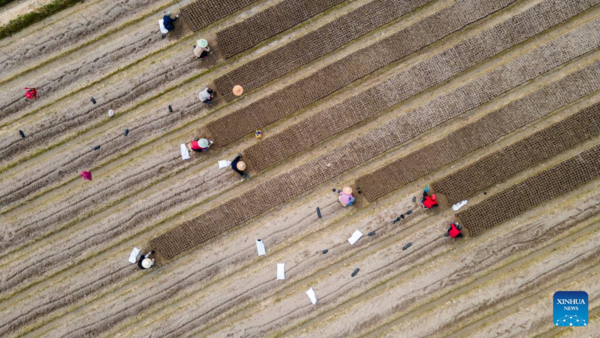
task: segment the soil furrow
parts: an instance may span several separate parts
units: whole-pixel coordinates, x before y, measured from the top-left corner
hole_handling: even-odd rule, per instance
[[[578,272],[579,266],[588,266],[593,267],[597,266],[592,256],[598,252],[598,223],[591,227],[596,230],[588,234],[589,238],[580,238],[578,243],[567,243],[566,247],[576,252],[566,253],[564,248],[555,247],[555,252],[548,253],[545,249],[545,255],[551,262],[541,262],[539,257],[522,265],[513,264],[514,268],[501,274],[498,270],[482,281],[478,282],[476,286],[465,290],[453,299],[448,299],[445,305],[438,303],[436,307],[412,316],[391,322],[374,332],[371,332],[369,336],[380,336],[392,337],[397,335],[400,331],[415,337],[427,337],[435,333],[439,334],[448,329],[455,323],[486,311],[505,301],[523,294],[530,293],[535,289],[543,288],[545,285],[552,284],[574,275],[572,271]],[[416,328],[413,324],[418,321],[422,323],[432,320],[432,316],[436,318],[438,325],[435,329],[426,325]],[[555,273],[544,277],[546,269],[555,269]],[[557,257],[557,253],[562,253],[565,257]],[[566,257],[571,257],[572,261],[565,261]],[[537,280],[528,286],[524,285],[533,281]],[[448,306],[448,302],[452,304],[451,310]]]
[[[219,207],[196,218],[183,223],[176,228],[152,240],[152,246],[162,253],[167,260],[218,235],[220,231],[232,228],[332,178],[349,169],[362,164],[376,156],[411,139],[432,128],[484,103],[537,76],[587,51],[586,47],[582,50],[570,50],[566,53],[551,53],[553,49],[559,46],[551,43],[540,47],[509,62],[495,70],[450,93],[441,96],[418,108],[396,118],[369,133],[338,147],[328,154],[316,158],[277,177],[234,199],[225,202]],[[388,81],[386,87],[390,94],[395,96],[396,82]],[[532,16],[540,8],[533,6],[536,10],[529,12]],[[499,53],[497,43],[491,47]]]
[[[357,179],[356,184],[360,186],[367,199],[371,202],[414,180],[443,166],[453,162],[479,148],[490,144],[502,137],[542,117],[556,109],[592,92],[600,88],[600,81],[596,81],[600,72],[600,63],[595,62],[584,69],[564,77],[556,82],[493,112],[478,120],[463,127],[440,140],[417,151],[393,162],[384,167]],[[580,86],[581,83],[590,84],[585,86]]]
[[[439,223],[425,220],[417,225],[418,229],[412,233],[407,233],[411,228],[399,233],[397,237],[404,237],[402,241],[395,240],[391,246],[380,251],[387,252],[382,260],[382,254],[359,255],[357,261],[339,271],[330,268],[327,276],[292,286],[286,292],[277,292],[285,298],[272,296],[276,301],[261,301],[271,306],[258,309],[245,309],[246,316],[236,321],[230,319],[226,329],[215,336],[228,334],[254,336],[264,336],[278,329],[285,331],[285,327],[291,327],[298,321],[316,320],[336,311],[339,305],[359,295],[374,294],[370,288],[383,284],[390,284],[389,280],[398,280],[418,284],[422,289],[421,296],[431,295],[441,289],[472,279],[473,275],[483,273],[509,256],[520,253],[520,257],[526,257],[528,253],[540,246],[546,244],[587,218],[598,214],[600,208],[596,204],[591,213],[584,212],[572,204],[568,210],[579,216],[534,223],[529,222],[516,226],[514,239],[495,240],[489,238],[480,243],[473,243],[468,249],[478,253],[458,262],[462,267],[436,274],[434,267],[443,267],[447,261],[447,253],[458,249],[450,244],[433,246],[429,253],[425,255],[425,261],[414,261],[409,257],[413,250],[405,251],[401,250],[406,242],[412,242],[424,249],[424,244],[434,239],[442,239]],[[396,265],[377,278],[367,278],[363,271],[367,273],[386,263],[389,259],[397,259]],[[319,304],[317,309],[302,299],[303,294],[302,289],[309,286],[313,286],[317,292]],[[341,288],[340,284],[347,283],[352,266],[361,266],[361,273],[345,288]],[[427,271],[438,276],[434,278],[425,278],[421,276],[401,277],[407,274],[411,275],[418,272],[424,266],[428,267]],[[297,304],[307,304],[303,310],[293,316],[283,316],[284,309],[299,308]],[[280,318],[276,323],[266,323],[273,318]],[[211,329],[202,334],[216,334]],[[493,260],[486,259],[492,251]],[[433,280],[444,281],[440,285]],[[328,299],[326,295],[337,295]],[[252,323],[257,326],[251,330]],[[422,227],[423,222],[429,224]]]
[[[345,57],[331,64],[308,77],[286,87],[275,93],[231,114],[209,123],[208,127],[218,145],[226,145],[254,131],[272,123],[328,95],[369,74],[409,55],[448,35],[509,5],[514,1],[509,0],[497,1],[486,1],[482,4],[474,7],[471,0],[465,0],[434,15],[424,19],[413,25],[373,45]],[[434,36],[430,31],[425,35],[425,27],[431,26],[439,27]],[[378,107],[382,105],[377,100],[368,101]],[[457,17],[457,20],[447,20],[448,17]],[[218,87],[218,78],[215,82]]]
[[[470,282],[477,281],[479,288],[467,285],[460,298],[468,297],[476,303],[468,302],[471,306],[466,308],[467,302],[455,301],[452,310],[448,310],[447,303],[443,308],[447,314],[442,321],[440,316],[435,316],[439,325],[409,325],[415,321],[423,320],[424,315],[413,315],[408,318],[399,317],[414,308],[416,304],[426,304],[432,300],[423,297],[433,292],[432,288],[425,290],[422,281],[436,280],[438,275],[446,281],[440,285],[435,285],[439,295],[447,292],[449,287],[456,287],[457,281],[454,272],[461,271],[465,274],[472,270],[479,271],[479,265],[470,265],[477,262],[477,256],[471,255],[471,259],[453,259],[446,257],[436,264],[436,269],[429,268],[421,272],[415,272],[413,276],[401,279],[395,283],[387,283],[377,289],[370,292],[369,301],[366,305],[364,296],[360,302],[355,302],[321,315],[319,322],[308,327],[308,323],[301,324],[306,329],[301,332],[297,329],[284,334],[299,336],[309,336],[317,331],[321,337],[331,337],[340,335],[353,336],[363,334],[373,326],[385,323],[383,327],[402,328],[404,334],[414,337],[425,337],[445,327],[454,319],[458,320],[477,311],[483,311],[493,303],[524,291],[523,284],[537,278],[548,269],[559,266],[562,271],[566,271],[593,258],[600,249],[597,245],[600,234],[595,226],[595,231],[590,234],[584,230],[586,236],[579,237],[577,242],[568,238],[551,245],[550,259],[541,259],[537,254],[511,264],[519,268],[510,272],[497,268],[491,274],[513,283],[488,282],[493,277],[487,276],[479,281],[475,278],[468,278]],[[503,245],[510,246],[511,238],[487,238],[485,242],[493,249]],[[469,289],[478,292],[482,284],[493,288],[494,292],[484,297],[468,293]],[[345,323],[342,327],[339,323],[349,316],[354,319],[353,324]],[[497,264],[502,264],[505,255],[497,255]],[[488,250],[480,244],[471,249]],[[548,246],[541,250],[547,252]],[[455,255],[466,249],[456,251]],[[328,286],[320,284],[322,288]],[[340,331],[334,333],[335,328]],[[380,327],[378,334],[382,333]],[[529,236],[534,235],[529,231]],[[538,284],[543,281],[538,279]],[[396,326],[401,322],[402,326]]]
[[[52,58],[69,48],[69,52],[76,50],[88,41],[108,32],[116,26],[125,26],[132,18],[149,16],[148,8],[153,6],[153,10],[158,10],[163,7],[172,4],[168,1],[162,0],[125,0],[117,2],[104,0],[86,5],[78,5],[48,19],[53,20],[56,16],[56,20],[40,29],[33,28],[17,34],[18,38],[2,44],[2,51],[11,57],[0,61],[0,72],[5,80],[18,74],[23,75],[31,65],[32,61],[38,62],[44,60],[40,57]]]
[[[277,134],[253,146],[246,150],[248,156],[254,164],[257,171],[266,169],[301,151],[305,150],[334,135],[354,125],[372,117],[387,107],[370,103],[384,101],[383,87],[374,86],[361,92],[349,99],[320,112],[301,122],[293,125]],[[460,60],[456,59],[452,49],[450,49],[445,60],[433,58],[428,62],[431,69],[427,69],[428,72],[435,73],[440,64],[452,62],[460,64],[456,69],[430,81],[422,84],[422,86],[406,92],[398,98],[398,102],[388,102],[389,105],[394,104],[440,83],[472,66],[478,59],[469,54],[460,54]],[[600,34],[596,34],[600,27],[600,18],[556,40],[555,43],[565,44],[565,49],[572,48],[578,48],[571,44],[579,41],[586,45],[582,50],[588,50],[600,46]],[[414,80],[427,74],[424,69],[419,75],[408,70],[397,77],[404,79],[403,83],[395,84],[402,88],[408,87]],[[375,189],[369,181],[365,182],[362,178],[358,184],[370,189],[365,189],[366,196],[371,200]],[[591,87],[581,87],[582,92]],[[389,189],[390,185],[386,183],[384,187]],[[590,38],[595,35],[597,39]]]
[[[515,173],[557,154],[584,141],[600,134],[600,103],[587,108],[563,121],[553,125],[493,154],[487,156],[455,173],[433,183],[432,187],[437,194],[442,193],[448,198],[448,202],[452,204],[468,198],[476,192],[500,182]]]
[[[261,42],[274,36],[320,13],[340,4],[347,0],[325,0],[321,1],[303,0],[283,0],[283,1],[260,12],[239,23],[218,32],[216,37],[225,58],[229,58],[256,45]]]

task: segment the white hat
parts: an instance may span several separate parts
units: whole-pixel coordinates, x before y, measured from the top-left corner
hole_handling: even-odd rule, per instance
[[[142,267],[146,269],[150,268],[154,263],[154,260],[148,258],[144,258],[142,262]]]
[[[196,43],[198,47],[202,48],[206,48],[208,45],[208,41],[205,39],[198,39]]]
[[[202,138],[198,140],[198,145],[202,148],[208,148],[209,146],[209,141],[207,139],[203,138]]]
[[[353,191],[351,187],[344,187],[342,190],[345,194],[350,195],[351,195]]]

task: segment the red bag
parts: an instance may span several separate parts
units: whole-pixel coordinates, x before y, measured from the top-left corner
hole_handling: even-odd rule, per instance
[[[26,90],[25,96],[26,98],[31,100],[36,99],[37,95],[37,90],[34,88],[29,88],[25,87],[24,89]]]

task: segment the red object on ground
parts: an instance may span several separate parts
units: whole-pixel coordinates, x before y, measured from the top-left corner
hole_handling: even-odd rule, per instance
[[[459,235],[461,234],[461,230],[457,229],[454,223],[451,224],[451,229],[449,231],[449,235],[451,238],[455,238]]]
[[[26,90],[25,96],[26,98],[31,100],[36,99],[37,95],[37,90],[34,88],[29,88],[25,87],[24,89]]]
[[[92,173],[89,171],[83,171],[81,172],[81,176],[82,176],[84,180],[91,181],[92,181]]]
[[[434,206],[438,205],[437,199],[434,194],[432,197],[426,196],[423,202],[424,207],[428,209],[432,208]]]

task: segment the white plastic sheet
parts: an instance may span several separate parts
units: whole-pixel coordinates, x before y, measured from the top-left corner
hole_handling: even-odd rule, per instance
[[[468,201],[467,200],[463,200],[463,201],[457,203],[452,206],[452,209],[455,211],[457,211],[465,205],[466,205]]]
[[[259,256],[266,255],[266,250],[264,244],[261,239],[257,239],[256,241],[257,251]]]
[[[278,263],[277,266],[277,279],[280,280],[284,280],[285,278],[285,263]]]
[[[227,160],[220,160],[218,161],[219,169],[220,169],[229,167],[231,164],[231,162]]]
[[[356,230],[350,238],[348,238],[348,242],[352,245],[356,243],[363,235],[359,230]]]
[[[191,158],[188,150],[185,144],[181,144],[180,148],[181,148],[182,161],[183,160],[187,160]]]
[[[314,292],[313,288],[310,288],[310,289],[305,292],[314,306],[317,302],[317,299],[315,291]]]
[[[134,247],[130,254],[129,261],[132,264],[137,262],[137,258],[141,250],[135,247]]]

